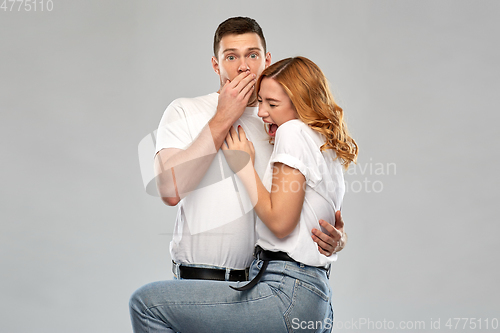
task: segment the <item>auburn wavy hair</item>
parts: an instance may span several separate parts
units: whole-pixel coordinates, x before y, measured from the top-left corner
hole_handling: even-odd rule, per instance
[[[256,83],[256,91],[259,91],[262,80],[267,77],[275,80],[282,86],[297,111],[300,120],[316,131],[323,135],[325,142],[320,148],[321,152],[327,149],[334,149],[343,166],[347,169],[351,162],[356,163],[359,148],[356,142],[349,134],[344,118],[344,113],[341,107],[336,104],[331,93],[326,77],[318,66],[310,60],[304,57],[293,57],[284,59],[270,66],[263,71]]]

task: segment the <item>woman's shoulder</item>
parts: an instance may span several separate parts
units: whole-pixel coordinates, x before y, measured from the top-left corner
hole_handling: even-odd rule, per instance
[[[298,119],[293,119],[284,123],[278,127],[276,134],[276,139],[279,139],[280,137],[284,137],[288,139],[293,138],[295,138],[305,135],[309,128],[305,123]]]
[[[284,123],[278,127],[276,134],[276,141],[283,139],[283,140],[299,142],[303,144],[310,145],[317,147],[321,146],[324,142],[324,140],[319,133],[315,131],[302,121],[298,119],[293,119]]]
[[[278,127],[278,132],[280,129],[290,130],[295,130],[300,129],[304,127],[309,127],[299,119],[292,119],[284,123]]]

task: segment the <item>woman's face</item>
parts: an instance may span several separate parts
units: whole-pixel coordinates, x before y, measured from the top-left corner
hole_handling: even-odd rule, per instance
[[[258,96],[259,109],[258,114],[268,126],[268,134],[274,138],[278,127],[287,121],[298,118],[298,115],[290,99],[283,88],[278,82],[271,78],[266,77],[262,79]]]

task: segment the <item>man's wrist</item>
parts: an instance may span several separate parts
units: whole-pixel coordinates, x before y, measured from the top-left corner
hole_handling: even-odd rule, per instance
[[[216,114],[208,123],[209,129],[218,150],[224,141],[227,134],[230,128],[233,124],[229,121],[223,117]]]
[[[334,251],[334,253],[340,252],[345,246],[347,241],[347,233],[345,232],[344,231],[341,237],[337,243],[337,245]]]

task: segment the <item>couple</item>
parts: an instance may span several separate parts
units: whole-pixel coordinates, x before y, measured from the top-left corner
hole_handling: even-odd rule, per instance
[[[328,278],[328,268],[335,259],[343,229],[340,217],[336,212],[341,206],[344,188],[341,168],[356,160],[357,145],[347,132],[342,111],[333,100],[323,73],[312,61],[301,57],[285,59],[271,66],[262,31],[254,20],[246,18],[232,18],[222,22],[215,34],[213,68],[220,77],[221,88],[219,93],[191,99],[178,99],[167,108],[159,127],[155,163],[158,187],[163,200],[170,205],[180,204],[171,247],[174,274],[177,280],[151,283],[137,290],[131,297],[130,308],[134,332],[290,332],[305,328],[304,323],[315,322],[318,329],[327,331],[333,316],[330,301],[331,294]],[[317,222],[320,217],[332,223],[338,218],[337,229],[323,221]],[[245,107],[257,103],[259,107]],[[255,245],[254,261],[251,254]],[[267,134],[262,128],[266,122]]]

